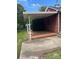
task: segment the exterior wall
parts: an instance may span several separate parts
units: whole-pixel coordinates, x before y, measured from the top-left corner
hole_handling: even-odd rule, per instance
[[[58,21],[57,14],[55,15],[53,15],[45,19],[45,24],[47,28],[48,31],[56,33],[58,32]]]
[[[61,31],[61,12],[57,12],[59,13],[59,27],[58,24],[58,14],[49,18],[51,18],[51,20],[54,19],[56,20],[53,20],[52,24],[51,22],[52,28],[53,33],[54,32],[58,32],[58,29],[60,33]],[[47,12],[51,12],[56,11],[56,10],[49,8],[48,7]]]
[[[58,33],[58,15],[57,13],[54,17],[53,15],[54,19],[54,25],[52,22],[51,26],[52,24],[52,30],[57,33]],[[52,17],[51,21],[53,19]]]
[[[55,15],[51,17],[51,20],[54,19],[51,24],[52,28],[51,26],[52,29],[50,29],[54,31],[52,32],[57,32],[55,33],[61,32],[61,15],[60,12],[58,17],[58,14]],[[59,19],[58,20],[58,18],[59,18]]]

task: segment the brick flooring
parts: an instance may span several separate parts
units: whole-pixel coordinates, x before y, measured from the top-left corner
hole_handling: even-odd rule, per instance
[[[47,37],[54,36],[58,35],[56,33],[48,32],[32,32],[32,39],[44,38]]]

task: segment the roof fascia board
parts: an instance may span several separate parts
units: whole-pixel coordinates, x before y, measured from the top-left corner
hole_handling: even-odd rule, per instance
[[[54,12],[34,12],[30,13],[26,12],[23,12],[23,14],[51,14],[58,13],[56,11]]]

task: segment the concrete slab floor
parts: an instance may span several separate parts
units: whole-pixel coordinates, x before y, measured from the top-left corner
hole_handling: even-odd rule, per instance
[[[56,48],[62,47],[61,46],[61,38],[60,38],[56,36],[52,36],[54,37],[49,37],[37,39],[33,40],[30,42],[25,41],[25,42],[22,43],[21,51],[20,55],[20,59],[42,59],[38,57],[42,55],[43,55],[43,54],[51,51],[55,49]]]

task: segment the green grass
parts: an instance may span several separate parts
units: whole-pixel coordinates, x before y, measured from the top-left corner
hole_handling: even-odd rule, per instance
[[[61,59],[61,49],[59,48],[54,51],[50,53],[46,54],[46,59]]]
[[[21,49],[22,42],[26,40],[26,30],[20,30],[22,31],[18,31],[17,34],[17,59],[19,58]]]

